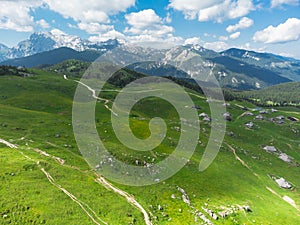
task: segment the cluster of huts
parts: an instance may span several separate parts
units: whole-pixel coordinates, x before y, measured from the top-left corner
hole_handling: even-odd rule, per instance
[[[300,120],[296,118],[295,117],[289,116],[286,118],[284,117],[286,116],[281,115],[274,117],[268,118],[265,116],[266,114],[275,113],[279,111],[275,109],[267,110],[263,109],[260,110],[254,109],[254,111],[259,111],[259,114],[254,117],[255,120],[266,120],[270,122],[272,122],[278,124],[284,124],[285,120],[286,119],[290,121],[293,122],[297,122]],[[255,126],[254,125],[253,121],[252,121],[245,124],[246,127],[251,129]],[[249,111],[244,114],[247,116],[254,116],[254,113],[253,113]]]

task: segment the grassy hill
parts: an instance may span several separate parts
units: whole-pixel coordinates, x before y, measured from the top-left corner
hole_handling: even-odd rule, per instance
[[[145,214],[124,196],[117,193],[98,177],[82,157],[78,149],[73,135],[71,111],[73,97],[77,84],[72,76],[67,80],[63,78],[63,74],[32,69],[30,77],[24,77],[8,75],[0,76],[0,179],[0,224],[145,224]],[[200,116],[201,131],[196,151],[188,164],[178,173],[164,182],[144,187],[133,187],[110,183],[114,187],[126,192],[141,205],[149,216],[152,224],[203,224],[203,217],[207,218],[214,224],[298,224],[300,211],[299,187],[300,139],[300,123],[289,121],[288,117],[300,118],[299,110],[295,108],[278,108],[277,112],[267,112],[262,120],[254,119],[259,113],[255,104],[234,99],[226,109],[231,113],[232,121],[227,123],[226,136],[218,156],[210,167],[205,172],[199,172],[198,167],[210,134],[210,123],[202,121]],[[167,136],[159,147],[150,152],[143,153],[129,149],[118,141],[110,123],[111,113],[101,101],[97,103],[95,119],[99,136],[115,157],[124,162],[135,165],[136,161],[159,162],[174,151],[180,134],[175,129],[180,123],[180,119],[174,108],[168,102],[155,98],[147,98],[135,105],[131,113],[130,122],[133,133],[138,137],[145,138],[149,136],[148,122],[154,117],[163,117],[168,127]],[[186,89],[197,106],[198,113],[210,113],[209,106],[204,96],[190,89]],[[112,81],[106,88],[112,91],[102,92],[100,97],[113,100],[123,84],[116,87]],[[283,177],[293,185],[292,189],[281,189],[268,175]],[[276,146],[278,153],[269,153],[262,149],[266,145]],[[291,157],[292,161],[288,163],[278,158],[280,151]],[[122,82],[126,83],[136,76],[127,71],[123,71],[127,78]],[[216,221],[205,211],[211,210],[220,217]],[[251,121],[255,124],[251,130],[244,125]],[[282,125],[276,122],[278,116],[284,116]],[[17,148],[8,148],[7,142],[13,144]],[[189,198],[190,204],[184,203],[183,198]],[[246,114],[245,107],[254,115]],[[229,214],[223,219],[220,214]],[[184,190],[184,194],[180,191],[179,187]]]
[[[96,60],[102,53],[99,51],[87,50],[80,52],[78,52],[72,49],[66,47],[62,47],[62,48],[55,49],[50,51],[39,53],[31,56],[20,58],[8,60],[0,63],[2,65],[21,66],[29,68],[35,67],[39,67],[47,65],[52,65],[60,63],[66,60],[72,59],[79,60],[85,62],[92,62]]]
[[[259,90],[254,91],[250,91],[236,92],[229,91],[229,94],[233,94],[236,98],[240,99],[244,99],[255,103],[256,104],[263,106],[284,106],[289,105],[300,106],[300,82],[289,82],[291,83],[287,83],[276,85]]]

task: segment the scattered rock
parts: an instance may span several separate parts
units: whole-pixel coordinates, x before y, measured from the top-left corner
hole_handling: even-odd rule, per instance
[[[262,110],[258,112],[261,114],[268,114],[268,111],[266,110]]]
[[[211,118],[209,117],[204,117],[203,120],[205,122],[210,122],[211,120]]]
[[[227,121],[231,121],[232,120],[231,115],[229,112],[227,112],[223,114],[223,118]]]
[[[195,106],[192,106],[192,108],[200,110],[198,109],[201,109],[201,107],[197,105],[193,105]]]
[[[291,163],[292,159],[291,161],[290,155],[289,157],[288,155],[284,153],[280,153],[279,157],[278,158],[288,163]]]
[[[277,124],[283,124],[285,122],[283,120],[279,120],[278,119]]]
[[[250,123],[246,123],[245,126],[251,129],[254,127],[254,123],[252,122],[248,122]]]
[[[268,152],[275,152],[278,150],[273,146],[265,146],[263,149]]]
[[[276,179],[275,181],[281,188],[288,189],[292,188],[292,185],[283,178],[278,178],[280,179]]]
[[[199,113],[199,117],[207,117],[209,116],[205,113],[201,113],[200,115]]]
[[[298,122],[300,120],[294,117],[288,116],[290,117],[286,117],[291,121],[294,122]]]
[[[259,115],[255,117],[255,119],[262,120],[265,118],[261,115]]]
[[[204,207],[201,208],[210,216],[215,220],[218,220],[220,218],[216,215],[218,214],[215,214],[212,210],[204,208]]]

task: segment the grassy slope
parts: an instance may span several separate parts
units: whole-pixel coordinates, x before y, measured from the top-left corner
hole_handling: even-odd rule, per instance
[[[13,77],[0,77],[0,119],[0,137],[19,145],[21,150],[11,150],[0,144],[0,159],[1,163],[0,176],[2,181],[0,191],[1,206],[0,211],[0,223],[31,224],[30,219],[38,223],[55,224],[93,224],[77,205],[48,182],[43,173],[35,167],[35,163],[25,158],[18,151],[22,151],[33,159],[42,161],[55,180],[65,188],[96,211],[99,217],[111,224],[129,224],[135,220],[134,224],[143,224],[142,215],[122,198],[94,182],[92,170],[85,173],[79,172],[71,168],[61,166],[52,160],[33,152],[31,148],[38,148],[66,160],[66,164],[76,166],[85,171],[90,169],[79,154],[72,132],[71,115],[72,94],[76,86],[75,82],[63,80],[61,75],[35,71],[37,75],[29,78]],[[233,115],[233,121],[228,124],[228,130],[233,132],[234,136],[226,136],[225,143],[215,161],[209,169],[201,173],[197,170],[209,133],[209,124],[201,123],[202,132],[199,137],[201,141],[190,163],[176,175],[165,182],[153,186],[140,188],[116,185],[133,195],[152,215],[153,224],[200,224],[201,222],[196,223],[190,207],[181,201],[181,195],[177,190],[177,186],[184,188],[191,200],[192,205],[200,210],[207,203],[209,208],[218,211],[220,206],[237,205],[249,205],[254,212],[250,213],[238,212],[225,219],[213,222],[217,224],[298,224],[300,212],[266,189],[268,186],[282,196],[286,195],[292,198],[300,205],[299,192],[296,188],[300,186],[299,167],[292,166],[263,151],[260,145],[274,145],[300,162],[299,133],[293,133],[292,129],[300,131],[299,123],[285,121],[285,125],[278,125],[265,121],[254,121],[256,125],[253,130],[246,129],[243,124],[254,119],[246,116],[239,117],[244,111],[234,104],[255,108],[255,106],[245,102],[232,102],[229,110]],[[148,99],[135,106],[131,123],[133,131],[137,136],[148,137],[148,120],[154,116],[163,116],[170,128],[179,122],[176,112],[168,104]],[[144,160],[143,155],[125,148],[118,143],[109,124],[110,113],[99,103],[96,118],[99,134],[105,141],[105,146],[114,147],[113,153],[121,159],[134,164],[136,159]],[[159,148],[155,149],[149,156],[157,155],[157,161],[165,157],[164,153],[171,153],[179,135],[176,131],[169,129],[168,137]],[[274,174],[284,177],[297,187],[292,191],[280,189],[266,174]],[[196,104],[203,108],[198,111],[209,113],[208,105],[202,97],[191,96]],[[282,115],[300,117],[298,112],[292,113],[293,108],[284,109],[267,117]],[[244,160],[253,172],[236,160],[233,153],[226,143],[236,150],[237,155]],[[113,98],[114,92],[105,94]],[[144,117],[146,121],[141,121],[137,117]],[[163,206],[163,210],[158,210],[158,205]],[[176,199],[170,197],[175,193]],[[259,177],[253,176],[254,171]],[[1,217],[8,214],[7,218]]]

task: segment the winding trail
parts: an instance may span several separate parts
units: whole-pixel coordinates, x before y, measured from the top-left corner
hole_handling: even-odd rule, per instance
[[[41,171],[41,173],[42,171],[50,183],[65,194],[82,209],[85,214],[97,225],[101,225],[103,224],[108,225],[108,223],[98,217],[94,210],[93,210],[85,203],[79,200],[72,194],[60,185],[56,183],[52,176],[40,165],[40,162],[35,160],[23,153],[25,152],[17,151],[20,153],[26,158],[36,163]],[[57,157],[51,155],[43,151],[36,149],[34,151],[40,154],[53,159],[61,165],[65,164],[63,160]],[[17,146],[9,142],[2,139],[0,139],[0,143],[2,143],[9,147],[10,148],[15,149],[19,148]],[[99,224],[98,220],[99,221],[101,222]]]
[[[265,188],[270,191],[272,193],[283,200],[289,204],[293,207],[300,212],[300,209],[296,204],[294,200],[287,196],[283,196],[283,197],[275,191],[272,189],[268,187]]]
[[[283,197],[275,191],[269,187],[266,186],[266,189],[271,192],[271,193],[275,195],[286,202],[296,209],[296,210],[300,212],[300,207],[298,207],[293,199],[287,196],[283,196]],[[237,160],[241,162],[242,165],[252,172],[254,176],[255,176],[261,180],[260,176],[253,171],[236,153],[236,150],[231,146],[227,143],[225,143],[234,154]]]
[[[81,207],[81,208],[90,218],[94,223],[98,225],[105,224],[107,225],[109,223],[107,223],[98,217],[96,213],[86,204],[85,203],[80,201],[72,194],[58,184],[57,184],[53,178],[44,168],[40,168],[40,169],[45,175],[50,183],[54,186],[60,190],[69,197],[71,198],[71,200]],[[39,161],[37,164],[39,165]],[[97,222],[100,221],[101,223]],[[89,212],[90,210],[91,212],[91,213]],[[93,213],[94,215],[94,216],[92,215]],[[97,220],[95,219],[96,217],[97,219]]]
[[[109,110],[113,115],[118,116],[118,114],[113,111],[108,105],[111,101],[107,99],[101,98],[96,95],[96,91],[86,84],[80,81],[75,80],[71,80],[85,87],[92,93],[92,97],[97,100],[102,101],[104,101],[104,104],[105,108]],[[64,76],[63,76],[65,80],[69,80],[65,74]]]
[[[225,142],[224,142],[233,153],[236,159],[245,167],[250,171],[251,171],[253,175],[259,178],[260,178],[259,175],[254,172],[241,158],[237,155],[236,151],[232,146]]]
[[[10,148],[16,149],[19,148],[15,145],[11,143],[9,143],[9,142],[4,140],[0,138],[0,143],[4,144],[5,145]]]
[[[121,190],[118,188],[114,186],[103,177],[98,175],[99,174],[94,174],[99,177],[95,180],[95,181],[100,184],[104,186],[108,189],[110,189],[116,193],[126,198],[127,201],[136,208],[140,211],[141,211],[144,216],[144,220],[146,225],[152,225],[150,218],[147,212],[135,199],[135,198],[126,192]]]
[[[82,208],[86,215],[88,215],[93,222],[98,225],[104,224],[108,224],[100,218],[97,215],[87,204],[79,200],[72,194],[60,185],[56,183],[52,176],[43,168],[40,165],[39,160],[37,162],[23,153],[23,152],[19,151],[23,156],[32,161],[36,162],[36,163],[40,169],[45,175],[50,183],[57,188],[67,195],[73,201]],[[136,208],[143,214],[144,220],[146,225],[152,225],[149,214],[147,212],[140,203],[136,201],[134,197],[126,192],[116,187],[109,182],[103,177],[96,173],[95,174],[96,177],[95,182],[103,186],[109,190],[111,190],[117,194],[125,198],[129,204]],[[86,173],[86,171],[83,171],[76,167],[72,166],[66,165],[64,160],[58,157],[52,155],[44,151],[36,148],[32,150],[41,155],[52,159],[56,162],[62,166],[77,170],[83,173]],[[3,143],[9,147],[15,149],[19,148],[17,146],[2,139],[0,139],[0,143]],[[101,223],[97,222],[98,219]]]

